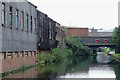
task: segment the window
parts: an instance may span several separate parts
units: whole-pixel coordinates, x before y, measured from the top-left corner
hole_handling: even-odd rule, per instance
[[[12,7],[10,7],[10,14],[9,12],[10,20],[10,26],[12,29]]]
[[[52,39],[52,32],[51,29],[52,31],[51,26],[51,22],[49,22],[49,39]]]
[[[18,23],[19,19],[18,16],[19,18],[18,11],[16,8],[16,28],[18,28],[18,24],[20,23]]]
[[[29,28],[28,27],[29,22],[28,24],[28,14],[26,14],[26,24],[27,22],[26,27],[26,29],[27,33]]]
[[[2,3],[2,26],[5,26],[5,5],[6,4]]]
[[[32,32],[32,15],[31,17],[31,34]]]
[[[36,18],[34,18],[34,26],[33,29],[35,33],[36,31]]]
[[[24,12],[22,10],[21,15],[21,28],[23,31],[24,27]]]

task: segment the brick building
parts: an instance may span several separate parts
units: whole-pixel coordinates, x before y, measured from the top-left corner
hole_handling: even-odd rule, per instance
[[[78,37],[83,36],[88,36],[89,34],[88,28],[67,28],[66,26],[66,37],[71,36],[80,36]]]
[[[57,29],[56,28],[56,22],[52,19],[47,16],[47,14],[45,14],[37,10],[35,5],[31,3],[26,0],[22,0],[21,2],[18,2],[15,0],[16,2],[10,2],[10,0],[7,1],[9,2],[4,2],[4,0],[3,0],[3,2],[0,0],[0,21],[0,73],[7,71],[13,70],[18,68],[24,65],[30,65],[35,64],[35,62],[37,59],[37,53],[36,55],[37,50],[45,50],[46,53],[50,50],[57,47],[56,42]],[[60,36],[58,36],[59,40],[60,40],[60,44],[64,44],[63,37],[66,35],[64,35],[64,31],[58,30],[59,33],[60,31]],[[61,35],[62,33],[63,35]],[[5,0],[6,1],[8,0]]]

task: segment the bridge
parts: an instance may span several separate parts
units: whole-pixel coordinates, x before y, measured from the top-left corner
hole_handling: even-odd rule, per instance
[[[94,47],[102,47],[102,46],[114,48],[115,46],[112,42],[112,36],[87,36],[85,37],[79,37],[81,38],[81,42],[85,45],[83,46]]]

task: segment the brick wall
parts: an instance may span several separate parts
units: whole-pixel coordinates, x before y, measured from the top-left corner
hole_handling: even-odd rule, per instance
[[[36,58],[37,60],[37,55],[33,54],[36,52],[29,52],[25,53],[19,53],[19,55],[18,57],[18,53],[7,53],[6,58],[3,58],[6,56],[4,54],[6,53],[2,53],[2,58],[3,56],[2,61],[2,72],[13,70],[21,67],[24,65],[28,65],[26,66],[30,65],[35,64]],[[10,55],[11,55],[11,56],[10,57]]]
[[[74,35],[72,36],[79,36],[77,37],[84,36],[88,36],[89,34],[88,28],[67,28],[66,35],[66,37]]]

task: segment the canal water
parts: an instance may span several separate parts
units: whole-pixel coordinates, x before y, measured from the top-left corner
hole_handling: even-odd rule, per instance
[[[51,79],[57,79],[61,80],[66,78],[71,79],[71,78],[74,79],[80,78],[84,79],[85,78],[89,79],[94,78],[112,78],[112,80],[118,80],[120,77],[120,63],[117,63],[112,60],[111,57],[106,54],[102,52],[98,52],[97,55],[97,56],[84,57],[82,56],[70,58],[66,59],[66,58],[61,61],[57,63],[49,64],[45,66],[39,66],[28,70],[23,72],[21,72],[4,77],[7,78],[45,78],[50,80]]]

